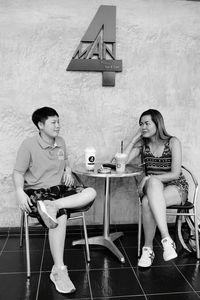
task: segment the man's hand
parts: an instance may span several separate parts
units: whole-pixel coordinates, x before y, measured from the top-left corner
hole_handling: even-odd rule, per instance
[[[31,211],[30,205],[31,207],[32,205],[31,201],[27,194],[23,191],[24,190],[20,188],[16,190],[17,199],[18,201],[19,207],[21,210],[26,212],[28,213],[32,212]]]
[[[64,173],[63,176],[63,180],[66,186],[70,186],[74,185],[74,178],[71,172],[71,169],[69,168],[67,168]]]

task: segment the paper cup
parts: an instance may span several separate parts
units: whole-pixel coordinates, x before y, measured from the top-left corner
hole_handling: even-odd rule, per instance
[[[95,164],[96,150],[92,147],[88,148],[86,148],[85,151],[85,165],[87,170],[89,171],[93,171],[95,167]]]

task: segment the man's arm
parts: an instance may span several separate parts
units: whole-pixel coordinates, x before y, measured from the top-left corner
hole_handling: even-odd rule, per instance
[[[24,178],[23,174],[19,173],[18,171],[14,170],[13,175],[13,180],[16,192],[16,194],[19,206],[22,211],[26,211],[27,213],[31,212],[30,206],[32,206],[31,200],[30,199],[26,193],[25,193],[23,189],[24,187]]]

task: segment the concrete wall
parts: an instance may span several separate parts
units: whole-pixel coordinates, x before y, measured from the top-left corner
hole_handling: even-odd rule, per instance
[[[200,125],[199,111],[200,105],[200,2],[181,0],[117,0],[113,1],[95,0],[30,0],[6,1],[0,0],[0,138],[1,142],[0,163],[0,189],[1,193],[0,208],[0,226],[17,226],[19,222],[19,213],[13,191],[11,176],[17,150],[21,142],[36,131],[30,120],[31,114],[36,108],[46,105],[54,107],[60,114],[62,126],[61,134],[63,135],[70,150],[80,162],[85,146],[92,145],[96,148],[98,160],[109,160],[119,148],[121,139],[128,143],[137,128],[139,115],[148,108],[155,108],[161,111],[164,116],[168,132],[181,138],[183,149],[183,163],[191,168],[200,181],[199,149],[200,145],[199,131]],[[66,68],[75,50],[98,8],[101,4],[117,6],[117,58],[123,60],[123,72],[116,75],[116,84],[114,88],[102,87],[102,73],[66,72]],[[113,197],[111,219],[112,223],[137,223],[136,202],[134,183],[131,179],[113,182],[112,189]],[[89,223],[102,224],[103,181],[91,179],[87,183],[95,187],[98,193],[96,202],[88,217]]]

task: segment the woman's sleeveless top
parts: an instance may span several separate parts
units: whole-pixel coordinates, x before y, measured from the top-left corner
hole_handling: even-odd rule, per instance
[[[155,174],[157,175],[162,174],[166,172],[170,172],[171,170],[172,157],[171,152],[169,145],[169,140],[165,143],[163,152],[161,156],[159,157],[154,156],[151,151],[149,146],[147,145],[144,146],[143,153],[143,162],[145,163],[146,173],[148,175]]]
[[[159,157],[154,156],[150,149],[151,148],[147,145],[146,144],[143,148],[143,152],[142,154],[144,164],[145,162],[145,167],[146,175],[157,175],[169,172],[171,171],[172,156],[171,151],[169,144],[170,143],[170,139],[169,138],[164,145],[164,149],[162,155]],[[178,179],[169,181],[169,182],[164,183],[164,186],[171,185],[176,185],[181,191],[186,193],[187,195],[188,193],[188,184],[186,180],[184,174],[183,176],[182,171]]]

